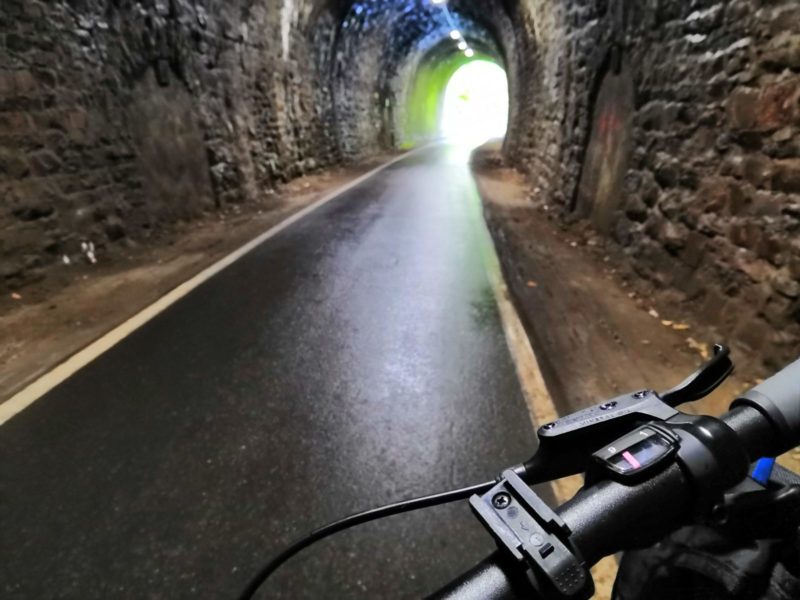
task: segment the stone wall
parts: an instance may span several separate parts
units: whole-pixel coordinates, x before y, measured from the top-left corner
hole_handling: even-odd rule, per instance
[[[554,12],[545,31],[533,33],[539,48],[555,44],[562,50],[550,71],[545,55],[536,60],[540,74],[528,82],[530,97],[553,99],[542,108],[530,107],[529,126],[513,143],[525,151],[510,154],[531,176],[545,201],[561,206],[565,215],[586,217],[625,248],[638,274],[662,288],[680,290],[698,316],[718,326],[729,340],[742,342],[761,353],[772,366],[797,356],[800,342],[800,6],[794,1],[733,0],[729,2],[665,0],[573,2]],[[540,126],[545,137],[534,139]]]
[[[242,203],[269,203],[267,192],[279,183],[323,167],[355,160],[396,146],[395,114],[414,71],[403,66],[417,63],[448,36],[452,25],[440,8],[420,0],[413,7],[397,0],[78,0],[4,0],[0,10],[0,290],[16,289],[77,261],[96,260],[111,262],[131,244],[153,243],[176,223]],[[454,21],[477,44],[496,53],[493,35],[476,18],[509,31],[509,20],[495,0],[462,14],[453,0]]]
[[[176,222],[235,203],[268,201],[265,193],[278,183],[344,159],[334,131],[334,104],[329,83],[337,21],[329,10],[305,0],[270,2],[239,0],[60,1],[4,0],[0,9],[0,289],[16,289],[71,261],[91,259],[86,250],[93,248],[95,258],[110,261],[129,244],[146,242]],[[344,104],[353,94],[343,93]]]
[[[512,107],[505,154],[532,178],[537,198],[561,207],[564,215],[584,217],[626,248],[638,273],[660,287],[680,290],[704,318],[777,362],[795,354],[800,344],[800,46],[800,7],[795,0],[571,0],[450,0],[453,22],[426,0],[3,0],[0,13],[0,289],[15,289],[72,260],[112,259],[129,244],[147,242],[175,223],[239,203],[268,202],[266,193],[278,183],[319,168],[366,156],[398,144],[412,82],[422,67],[447,58],[449,29],[459,27],[477,49],[507,66]]]

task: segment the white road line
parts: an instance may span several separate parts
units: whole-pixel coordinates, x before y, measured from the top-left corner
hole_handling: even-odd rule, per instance
[[[474,191],[478,199],[480,213],[477,217],[482,256],[485,269],[497,303],[505,336],[515,367],[532,422],[534,427],[558,419],[558,414],[555,405],[547,387],[534,351],[515,307],[511,299],[509,290],[503,275],[495,244],[484,218],[480,188],[473,174]]]
[[[52,370],[39,378],[0,405],[0,426],[31,405],[41,397],[114,346],[203,283],[222,271],[267,240],[273,237],[325,204],[351,190],[382,171],[413,154],[430,146],[423,146],[401,155],[350,182],[296,213],[172,290],[158,300],[106,334],[67,359]]]
[[[536,356],[518,313],[511,299],[509,290],[503,275],[495,244],[481,213],[483,245],[482,254],[486,271],[496,299],[505,336],[534,428],[559,418],[559,414],[545,381]],[[582,477],[577,476],[553,481],[552,485],[555,496],[559,503],[563,502],[572,497],[582,484]],[[475,180],[476,192],[480,198],[480,188]]]
[[[483,252],[485,266],[498,306],[505,336],[516,370],[533,425],[536,429],[542,424],[556,420],[559,416],[551,395],[548,390],[536,356],[518,313],[510,297],[508,287],[503,276],[496,248],[487,227],[485,227],[488,248]],[[593,600],[611,600],[613,586],[617,572],[617,564],[614,556],[609,556],[597,563],[591,570],[595,585]],[[557,504],[561,504],[574,496],[583,484],[582,476],[577,475],[549,482]]]

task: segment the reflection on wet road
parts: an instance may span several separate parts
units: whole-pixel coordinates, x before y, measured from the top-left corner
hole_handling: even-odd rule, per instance
[[[415,153],[281,232],[189,295],[0,428],[3,597],[138,598],[233,598],[261,561],[307,529],[354,511],[397,499],[482,481],[532,453],[534,436],[506,345],[481,254],[486,251],[479,201],[467,167],[445,146]],[[267,597],[413,597],[428,593],[484,556],[494,546],[463,504],[385,520],[329,540],[291,562],[266,588]]]

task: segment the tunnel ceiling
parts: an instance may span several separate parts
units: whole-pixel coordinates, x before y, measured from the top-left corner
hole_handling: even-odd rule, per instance
[[[364,42],[363,37],[376,36],[381,37],[382,70],[380,79],[383,84],[396,74],[403,63],[413,61],[435,49],[435,56],[442,58],[448,53],[457,52],[455,44],[449,37],[450,31],[455,28],[461,32],[472,48],[502,61],[503,54],[502,47],[497,38],[494,19],[502,12],[502,8],[494,2],[482,2],[479,8],[467,2],[451,2],[447,5],[436,5],[427,0],[347,0],[327,3],[340,22],[338,37],[343,58],[353,55],[347,51],[349,45],[359,52],[363,51]]]
[[[445,5],[434,4],[429,0],[357,0],[320,2],[314,6],[307,24],[309,35],[315,36],[324,22],[336,29],[331,39],[330,55],[318,71],[329,78],[336,107],[336,119],[340,123],[338,139],[345,154],[362,145],[376,129],[380,131],[379,138],[383,144],[394,145],[402,142],[409,117],[407,108],[420,74],[428,66],[465,58],[449,35],[453,29],[458,30],[479,58],[488,58],[508,67],[506,57],[513,55],[513,35],[509,35],[511,21],[499,0],[486,0],[480,3],[452,0]],[[442,72],[429,81],[437,80],[438,90]],[[434,132],[427,124],[426,135]]]

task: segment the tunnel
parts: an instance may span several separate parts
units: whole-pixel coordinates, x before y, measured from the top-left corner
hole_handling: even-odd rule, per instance
[[[729,345],[739,370],[721,391],[729,401],[800,354],[800,3],[796,0],[0,0],[0,513],[5,514],[3,592],[21,597],[233,597],[262,561],[312,527],[379,504],[490,479],[537,448],[537,428],[590,405],[604,411],[670,387]],[[314,548],[277,576],[274,597],[412,597],[425,595],[472,565],[489,537],[470,520],[466,504],[387,521]],[[545,495],[554,506],[577,491],[562,481]],[[729,408],[714,398],[714,415]]]
[[[638,274],[660,287],[703,300],[703,318],[736,329],[751,347],[784,357],[799,340],[800,261],[796,239],[798,191],[798,8],[792,1],[571,0],[567,2],[523,0],[232,0],[72,0],[52,3],[6,0],[0,9],[3,49],[0,60],[1,289],[11,292],[51,276],[88,244],[114,262],[132,245],[154,243],[163,233],[201,216],[265,202],[265,195],[296,178],[385,152],[408,149],[442,139],[447,83],[460,67],[476,60],[499,66],[506,74],[508,101],[503,157],[531,183],[532,200],[553,208],[566,219],[582,219],[628,252]],[[724,317],[733,310],[749,316],[743,325]]]

